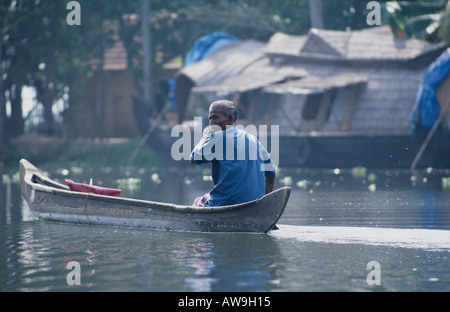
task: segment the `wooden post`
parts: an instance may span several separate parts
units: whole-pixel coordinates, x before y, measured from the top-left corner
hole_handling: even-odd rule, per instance
[[[309,0],[310,13],[311,25],[312,28],[317,28],[322,29],[324,28],[323,17],[323,7],[322,0]]]
[[[151,39],[149,17],[151,5],[151,0],[142,0],[142,7],[141,28],[143,40],[142,41],[142,45],[144,56],[143,76],[144,80],[144,100],[147,108],[151,107],[151,116],[153,116],[156,109],[155,105],[152,105],[153,96],[152,91],[152,62],[151,43]],[[130,157],[127,163],[127,167],[131,166],[132,163],[159,123],[167,111],[169,106],[166,105],[167,108],[164,108],[154,120],[151,119],[147,132],[141,140],[138,146]]]
[[[6,125],[7,120],[6,119],[6,100],[4,95],[3,84],[3,80],[4,79],[0,78],[0,149],[1,149],[5,148],[8,142],[8,139]]]
[[[152,101],[152,62],[151,39],[149,17],[151,4],[151,0],[142,0],[142,12],[141,27],[143,39],[142,44],[144,55],[143,77],[144,79],[144,98],[148,106]],[[153,107],[152,109],[153,111],[157,108]]]

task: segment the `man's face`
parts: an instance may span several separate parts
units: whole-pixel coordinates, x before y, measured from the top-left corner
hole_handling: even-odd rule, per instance
[[[224,132],[226,129],[227,125],[232,125],[233,123],[233,118],[230,116],[228,119],[223,112],[223,109],[219,107],[213,107],[209,112],[209,125],[215,125],[219,126]]]

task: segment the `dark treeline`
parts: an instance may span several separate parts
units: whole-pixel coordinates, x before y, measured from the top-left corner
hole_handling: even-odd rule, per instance
[[[121,39],[126,49],[128,70],[137,94],[143,94],[143,82],[142,16],[143,0],[79,0],[79,25],[70,25],[67,15],[77,13],[68,7],[69,0],[46,1],[42,0],[1,0],[0,5],[0,148],[7,146],[10,139],[22,135],[25,130],[21,94],[23,86],[32,86],[36,91],[36,99],[43,107],[43,122],[38,131],[48,135],[54,135],[56,130],[52,107],[58,99],[65,99],[68,104],[63,116],[65,127],[70,127],[70,114],[77,109],[77,101],[83,93],[80,83],[93,76],[96,71],[101,69],[105,49],[112,46],[115,36]],[[151,43],[152,75],[157,75],[163,64],[177,58],[182,58],[198,38],[213,31],[224,31],[242,39],[268,40],[272,34],[278,31],[296,35],[305,34],[313,24],[328,29],[359,29],[366,27],[367,1],[359,0],[223,0],[219,1],[203,0],[190,1],[182,0],[147,0],[150,5],[148,22]],[[440,21],[446,23],[441,36],[448,36],[449,23],[447,18]],[[446,0],[428,1],[439,4],[445,8]]]

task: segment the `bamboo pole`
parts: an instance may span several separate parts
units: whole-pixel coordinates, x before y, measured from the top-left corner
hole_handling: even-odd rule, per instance
[[[149,127],[147,132],[141,140],[139,144],[130,157],[127,163],[127,167],[130,167],[134,160],[141,150],[142,148],[148,140],[150,136],[161,121],[164,116],[167,112],[170,106],[169,104],[166,104],[159,114],[156,119],[152,121]]]
[[[415,170],[416,166],[426,149],[429,143],[429,142],[436,131],[442,120],[447,110],[447,109],[450,105],[450,99],[449,99],[446,104],[444,108],[442,110],[438,118],[435,122],[432,128],[429,132],[427,136],[417,154],[411,166],[411,170]]]

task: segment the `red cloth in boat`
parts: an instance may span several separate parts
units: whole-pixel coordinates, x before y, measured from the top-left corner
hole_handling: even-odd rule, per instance
[[[65,184],[69,187],[71,191],[74,191],[88,193],[92,193],[102,195],[113,196],[117,196],[121,193],[121,189],[108,188],[80,183],[75,182],[69,179],[65,179]]]

